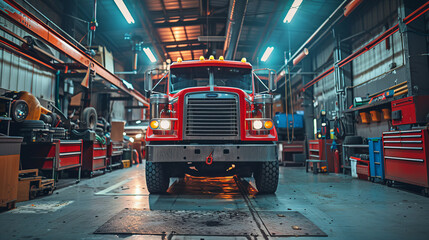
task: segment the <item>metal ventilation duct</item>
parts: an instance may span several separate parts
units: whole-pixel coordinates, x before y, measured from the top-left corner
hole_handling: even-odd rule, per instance
[[[228,17],[226,29],[226,38],[224,46],[223,54],[225,59],[232,60],[235,58],[236,53],[241,31],[244,21],[246,11],[248,2],[248,0],[231,0],[228,13]]]

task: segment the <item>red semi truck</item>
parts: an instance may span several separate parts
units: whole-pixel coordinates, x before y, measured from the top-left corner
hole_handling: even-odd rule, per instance
[[[274,71],[266,69],[265,80],[257,76],[251,65],[245,61],[227,61],[222,59],[216,60],[211,56],[209,60],[204,59],[189,61],[178,61],[172,64],[168,73],[154,86],[156,90],[164,80],[164,93],[152,91],[150,96],[151,112],[151,120],[146,134],[147,148],[146,175],[147,188],[150,193],[163,193],[167,191],[170,177],[183,177],[187,174],[195,176],[223,176],[254,177],[256,186],[260,193],[274,193],[277,189],[279,174],[279,167],[276,148],[277,134],[271,119],[272,99],[271,93],[274,87]]]

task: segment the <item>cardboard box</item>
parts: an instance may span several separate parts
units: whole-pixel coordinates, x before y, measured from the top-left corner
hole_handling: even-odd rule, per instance
[[[124,131],[125,123],[124,121],[112,121],[111,124],[111,140],[114,141],[122,142],[123,140],[123,135]]]

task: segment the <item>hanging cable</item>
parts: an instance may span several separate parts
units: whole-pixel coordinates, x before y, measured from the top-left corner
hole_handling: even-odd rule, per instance
[[[285,86],[284,84],[285,90],[285,108],[286,124],[287,136],[288,144],[290,141],[289,124],[288,107],[288,85],[287,87],[288,81],[288,74],[285,74]]]
[[[291,108],[292,124],[292,132],[291,137],[292,141],[290,142],[293,142],[294,138],[294,115],[293,100],[293,96],[291,88],[291,82],[290,69],[288,65],[288,71],[289,87],[289,92]]]

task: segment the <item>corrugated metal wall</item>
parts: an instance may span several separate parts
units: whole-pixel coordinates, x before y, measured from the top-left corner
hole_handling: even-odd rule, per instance
[[[353,85],[358,85],[383,74],[391,70],[390,65],[393,61],[397,67],[404,65],[403,44],[400,32],[396,32],[393,36],[389,38],[384,42],[379,44],[370,50],[361,55],[352,62],[353,76]],[[352,50],[355,51],[371,41],[380,34],[396,24],[398,22],[397,15],[397,1],[385,0],[372,2],[369,7],[357,12],[358,15],[353,17],[352,25],[350,26],[352,35],[363,32],[362,36],[354,40],[352,44]],[[380,90],[382,89],[374,89],[374,92]],[[390,45],[389,49],[386,44]]]
[[[375,47],[352,61],[351,65],[352,73],[352,85],[356,86],[353,92],[355,96],[364,97],[387,88],[405,80],[401,78],[401,74],[395,74],[391,67],[393,61],[396,65],[396,69],[404,65],[403,42],[399,32],[388,39],[389,43],[383,42]],[[365,2],[342,23],[335,27],[336,32],[339,33],[341,39],[356,35],[354,38],[348,40],[342,45],[347,44],[350,52],[354,52],[397,23],[397,1],[385,0]],[[336,101],[334,74],[330,74],[322,80],[315,84],[313,89],[315,110],[316,117],[322,109],[326,110],[329,118],[334,119],[337,108]],[[313,71],[317,72],[316,76],[333,66],[334,62],[333,53],[334,55],[335,41],[332,35],[325,37],[323,42],[318,43],[318,48],[311,53],[316,52],[312,60],[313,67]],[[386,121],[380,123],[362,124],[356,124],[356,133],[361,136],[366,137],[372,137],[381,135],[381,131],[388,131],[388,125]],[[384,75],[395,75],[397,78],[390,76],[385,78]]]
[[[317,115],[322,109],[326,111],[329,118],[333,118],[335,114],[336,109],[335,108],[336,96],[335,92],[334,75],[330,74],[321,81],[317,82],[314,86],[315,113],[317,117]],[[313,68],[320,74],[328,69],[333,66],[334,39],[330,37],[330,38],[323,42],[317,50],[317,56],[313,60]]]
[[[5,90],[24,91],[28,91],[35,95],[36,97],[52,101],[54,100],[55,78],[55,73],[48,69],[37,64],[31,62],[7,50],[0,48],[0,88]],[[0,24],[22,37],[29,35],[21,29],[17,27],[5,19],[0,16]],[[23,44],[4,32],[0,30],[0,36],[4,37],[18,44]],[[51,49],[53,53],[57,57],[59,57],[59,53]]]

